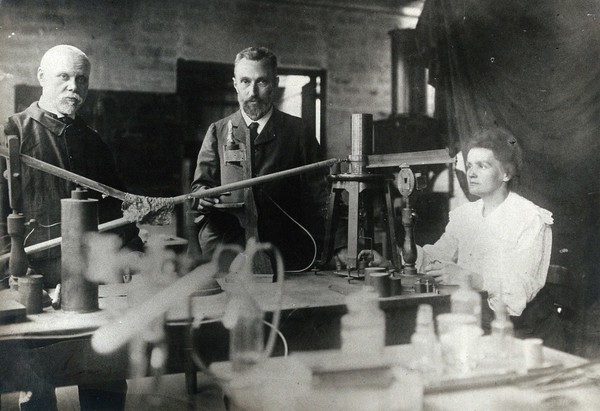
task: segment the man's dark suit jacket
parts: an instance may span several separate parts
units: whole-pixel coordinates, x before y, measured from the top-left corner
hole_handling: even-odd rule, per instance
[[[4,136],[15,135],[20,138],[20,153],[27,155],[117,189],[124,189],[115,167],[111,153],[96,131],[92,130],[78,115],[69,126],[61,121],[54,115],[42,109],[34,102],[24,111],[10,116],[4,128]],[[61,199],[71,198],[71,192],[75,187],[74,183],[22,165],[22,212],[26,219],[35,219],[39,224],[28,237],[26,246],[61,237]],[[54,287],[60,280],[60,268],[61,250],[59,246],[55,248],[33,254],[28,257],[29,265],[44,276],[45,287]],[[90,189],[89,198],[98,199],[99,222],[103,223],[122,217],[121,201],[110,197],[105,198],[100,194]],[[7,180],[0,178],[0,252],[8,252],[10,248],[10,241],[6,232],[6,218],[10,212]],[[125,244],[130,248],[138,250],[143,247],[135,224],[129,224],[116,230]],[[0,172],[6,168],[6,161],[0,158]]]
[[[329,170],[325,169],[254,186],[252,192],[257,209],[259,241],[272,243],[282,252],[287,270],[305,268],[312,259],[314,248],[307,234],[282,212],[279,207],[305,227],[315,237],[319,251],[322,245],[328,193],[326,175]],[[253,163],[252,178],[316,162],[322,160],[320,147],[314,135],[301,119],[274,109],[270,119],[256,139],[250,151]],[[243,178],[242,165],[224,164],[223,149],[227,142],[228,122],[232,122],[234,142],[245,145],[249,130],[239,110],[233,114],[210,125],[199,153],[191,191],[214,187],[233,181],[222,181],[224,174],[229,180],[233,174]],[[203,253],[210,255],[219,242],[243,242],[243,232],[238,220],[226,212],[215,210],[208,215],[200,233],[199,238]]]

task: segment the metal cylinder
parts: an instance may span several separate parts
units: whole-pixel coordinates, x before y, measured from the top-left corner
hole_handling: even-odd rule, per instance
[[[42,299],[43,301],[43,275],[35,274],[22,277],[19,278],[18,284],[19,302],[26,307],[26,314],[37,314],[42,312],[43,308]]]
[[[353,174],[366,174],[367,156],[372,153],[373,135],[373,114],[368,114],[360,113],[358,114],[352,114],[352,134],[351,155],[349,156],[350,164],[350,172]]]
[[[13,212],[7,218],[7,232],[11,239],[11,249],[9,261],[8,272],[15,277],[22,277],[26,274],[28,266],[28,260],[24,248],[25,226],[25,217],[21,214],[17,214]]]
[[[427,97],[426,92],[427,84],[425,68],[421,61],[417,45],[415,29],[396,29],[389,32],[391,37],[392,75],[391,89],[392,103],[392,116],[399,113],[426,114],[427,110]]]
[[[377,272],[375,273],[371,273],[370,276],[371,285],[373,286],[378,293],[380,297],[390,297],[390,277],[389,273],[385,272]]]
[[[390,278],[390,293],[392,296],[401,295],[402,293],[402,278],[399,276],[392,275]]]
[[[85,245],[85,233],[98,231],[98,200],[69,198],[61,200],[61,218],[62,222],[61,229],[62,240],[61,247],[61,261],[62,265],[61,278],[61,306],[63,311],[88,312],[98,310],[98,285],[89,281],[85,278],[85,272],[87,268],[87,261]]]

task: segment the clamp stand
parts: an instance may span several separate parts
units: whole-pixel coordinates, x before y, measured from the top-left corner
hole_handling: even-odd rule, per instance
[[[347,240],[348,260],[348,271],[357,268],[358,264],[357,257],[361,249],[371,248],[373,244],[365,244],[364,239],[374,239],[373,212],[373,200],[378,196],[383,196],[384,205],[384,221],[388,240],[394,265],[398,266],[398,255],[395,244],[394,214],[390,188],[394,180],[393,176],[378,174],[356,175],[350,174],[330,175],[332,185],[328,209],[324,255],[322,261],[329,261],[333,255],[334,240],[339,218],[339,210],[342,205],[341,196],[343,191],[347,191],[349,195],[348,214],[348,236]]]
[[[18,278],[26,276],[28,263],[24,247],[25,225],[25,218],[22,212],[22,195],[21,174],[20,143],[17,136],[8,136],[7,140],[9,153],[7,165],[7,174],[9,194],[9,201],[12,212],[7,218],[7,231],[11,239],[11,247],[8,270],[11,276],[11,288],[18,288]]]
[[[347,268],[349,273],[358,267],[358,254],[361,248],[371,248],[372,244],[365,244],[364,239],[373,239],[374,234],[373,219],[373,200],[377,195],[382,196],[384,207],[384,217],[388,243],[394,265],[399,266],[399,259],[395,244],[396,237],[394,223],[394,213],[391,195],[391,185],[394,180],[394,175],[372,174],[367,171],[366,166],[368,152],[363,149],[372,146],[373,126],[371,114],[352,114],[352,153],[349,157],[350,163],[350,169],[348,173],[333,175],[329,177],[332,184],[329,202],[326,228],[324,249],[321,261],[325,263],[333,257],[334,242],[339,216],[339,210],[342,205],[341,197],[342,191],[347,191],[349,195],[348,208],[348,234],[347,238],[348,262]]]

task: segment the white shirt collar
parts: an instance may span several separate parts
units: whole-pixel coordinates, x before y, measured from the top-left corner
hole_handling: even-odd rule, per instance
[[[257,122],[259,125],[257,131],[258,134],[260,134],[271,117],[273,112],[273,105],[269,110],[264,116],[257,120],[253,120],[249,117],[247,115],[242,108],[241,110],[240,110],[244,120],[247,126],[248,126],[253,122]]]

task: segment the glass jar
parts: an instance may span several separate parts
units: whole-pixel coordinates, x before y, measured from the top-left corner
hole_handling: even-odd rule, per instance
[[[385,316],[383,312],[379,307],[379,302],[377,293],[370,287],[365,287],[359,292],[351,294],[346,297],[346,302],[348,313],[341,318],[341,346],[342,352],[349,353],[381,353],[385,344]]]

